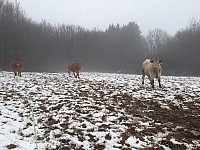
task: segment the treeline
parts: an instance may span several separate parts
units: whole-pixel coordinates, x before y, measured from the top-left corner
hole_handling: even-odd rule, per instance
[[[51,24],[46,21],[39,22],[34,22],[31,18],[27,17],[25,13],[18,3],[11,3],[5,0],[0,0],[0,66],[2,70],[10,70],[10,60],[17,57],[23,59],[23,71],[30,71],[55,72],[66,72],[66,66],[67,62],[72,61],[82,62],[85,66],[85,71],[117,72],[128,73],[132,73],[141,74],[141,64],[144,59],[148,57],[158,57],[162,58],[164,62],[163,65],[165,74],[173,74],[198,75],[200,72],[197,67],[199,63],[200,49],[199,51],[200,44],[199,39],[200,35],[199,22],[194,20],[194,22],[187,28],[178,32],[173,37],[168,35],[166,32],[161,29],[157,29],[150,31],[146,37],[143,36],[137,23],[135,22],[130,22],[126,25],[111,25],[104,31],[96,29],[92,30],[89,30],[79,26],[60,24]]]
[[[115,72],[119,71],[124,72],[136,72],[140,70],[139,65],[142,60],[146,50],[144,37],[141,34],[139,27],[135,22],[131,22],[127,25],[121,27],[118,25],[110,25],[106,31],[94,30],[90,31],[79,26],[60,24],[53,25],[45,21],[38,23],[33,21],[29,18],[27,18],[25,14],[18,4],[14,4],[4,0],[0,0],[0,39],[1,67],[4,69],[9,69],[9,64],[11,59],[17,57],[21,58],[23,61],[23,70],[28,71],[48,71],[52,72],[59,71],[66,71],[66,64],[70,61],[75,61],[82,62],[85,66],[85,71],[96,71]]]

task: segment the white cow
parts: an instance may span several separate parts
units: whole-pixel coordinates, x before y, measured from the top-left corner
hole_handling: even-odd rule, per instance
[[[154,78],[158,79],[159,85],[160,89],[161,88],[160,77],[161,77],[162,69],[161,65],[163,61],[159,59],[147,59],[143,62],[142,67],[142,84],[144,84],[144,79],[145,75],[147,75],[151,83],[152,87],[153,89],[154,87]]]

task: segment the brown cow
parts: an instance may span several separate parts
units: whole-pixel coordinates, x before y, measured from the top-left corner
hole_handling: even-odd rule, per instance
[[[70,73],[71,72],[73,72],[74,77],[76,78],[80,78],[79,75],[80,70],[83,68],[83,64],[81,63],[73,62],[69,62],[67,65],[69,76],[71,76]]]
[[[142,67],[142,84],[144,84],[144,79],[145,75],[147,75],[151,83],[152,87],[153,89],[154,87],[154,78],[157,78],[159,83],[159,87],[161,88],[160,78],[161,76],[162,70],[161,65],[163,61],[158,59],[147,59],[143,62]]]
[[[16,75],[21,76],[21,73],[22,61],[21,59],[13,59],[11,62],[11,66],[13,73],[14,71],[15,76],[18,76]]]

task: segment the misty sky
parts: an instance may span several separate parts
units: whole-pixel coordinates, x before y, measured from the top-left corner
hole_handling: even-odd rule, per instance
[[[156,28],[160,28],[166,31],[170,34],[173,35],[173,34],[189,25],[189,21],[193,18],[200,20],[200,0],[9,0],[20,2],[21,7],[25,10],[26,15],[36,21],[46,20],[52,24],[57,23],[64,23],[67,25],[79,25],[85,28],[90,29],[96,28],[104,30],[111,24],[115,25],[119,23],[121,27],[123,24],[127,24],[131,21],[135,21],[139,26],[142,32],[145,36],[148,32],[148,31]]]

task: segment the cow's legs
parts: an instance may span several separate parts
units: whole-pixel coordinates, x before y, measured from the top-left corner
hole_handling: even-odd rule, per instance
[[[73,72],[74,77],[76,78],[76,72]]]
[[[79,76],[79,72],[77,71],[75,72],[74,73],[74,77],[77,78],[81,78]]]
[[[81,78],[79,76],[79,72],[75,72],[77,73],[77,78]]]
[[[17,76],[17,72],[14,72],[14,75]]]
[[[21,77],[21,72],[19,70],[18,75],[19,76]]]
[[[159,88],[161,88],[161,83],[160,78],[158,78]]]
[[[144,81],[145,75],[142,75],[142,83],[144,86]]]
[[[71,77],[70,71],[68,71],[69,77]]]
[[[154,79],[149,80],[151,81],[152,88],[154,88]]]
[[[142,83],[144,86],[144,81],[145,75],[143,69],[142,71]]]

